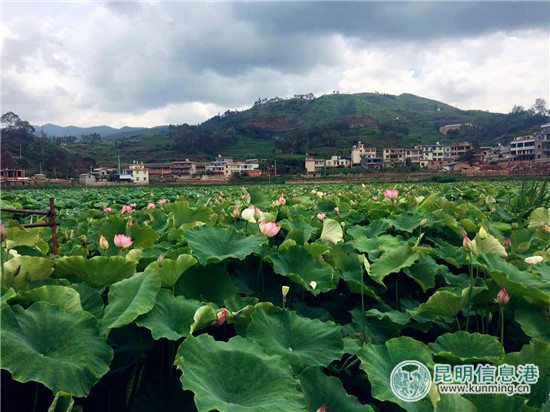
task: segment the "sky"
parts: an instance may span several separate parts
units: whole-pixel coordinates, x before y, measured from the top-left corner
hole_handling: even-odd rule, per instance
[[[167,2],[3,2],[2,6],[2,113],[12,111],[35,126],[50,123],[81,126],[109,125],[114,127],[198,123],[227,110],[249,108],[257,98],[285,97],[312,92],[317,96],[337,90],[343,93],[374,92],[394,94],[410,93],[444,102],[463,109],[476,109],[507,113],[517,104],[529,108],[538,97],[550,101],[550,2],[465,2],[432,1],[410,2]]]

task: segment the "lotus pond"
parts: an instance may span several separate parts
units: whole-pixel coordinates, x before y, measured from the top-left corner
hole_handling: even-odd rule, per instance
[[[1,207],[48,210],[50,196],[55,198],[59,252],[53,256],[50,228],[23,228],[46,218],[2,212],[1,333],[2,404],[6,411],[302,411],[529,411],[548,410],[550,382],[550,216],[548,188],[543,184],[499,183],[286,186],[224,187],[170,187],[4,190]],[[539,375],[528,394],[444,394],[432,382],[428,395],[413,403],[398,398],[390,386],[391,370],[404,360],[420,361],[433,375],[436,365],[538,365]]]

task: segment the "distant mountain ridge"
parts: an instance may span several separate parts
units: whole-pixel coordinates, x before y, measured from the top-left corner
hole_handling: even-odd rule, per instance
[[[61,126],[49,123],[41,126],[34,126],[36,135],[41,135],[42,132],[49,137],[53,137],[74,136],[78,138],[84,135],[96,133],[100,134],[102,138],[113,138],[113,139],[132,136],[133,135],[148,135],[164,133],[168,130],[168,126],[156,126],[151,128],[139,127],[133,127],[125,126],[121,128],[115,128],[105,125],[88,127],[68,126]]]

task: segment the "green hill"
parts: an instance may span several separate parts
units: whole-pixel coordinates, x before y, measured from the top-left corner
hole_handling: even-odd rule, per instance
[[[410,94],[393,95],[373,93],[335,94],[316,97],[310,94],[287,99],[259,99],[251,108],[241,111],[227,111],[198,125],[178,125],[162,126],[146,129],[124,128],[99,139],[91,135],[78,141],[53,139],[59,149],[51,147],[52,159],[57,149],[61,155],[57,158],[66,158],[66,151],[81,158],[94,159],[97,165],[116,166],[119,156],[123,164],[134,160],[148,162],[165,162],[182,159],[207,160],[221,154],[239,159],[250,158],[271,159],[275,157],[289,159],[301,164],[306,153],[318,156],[342,155],[349,156],[351,146],[360,140],[367,145],[379,147],[411,147],[417,144],[432,144],[438,141],[444,144],[466,140],[480,146],[499,142],[508,143],[513,137],[533,132],[550,119],[539,112],[515,107],[512,113],[505,114],[476,110],[461,110],[444,103]],[[38,161],[42,161],[42,150],[36,142],[30,145],[31,164],[36,167]],[[449,124],[468,125],[445,136],[438,131],[440,127]],[[12,142],[8,148],[12,156],[17,156],[19,144]],[[59,168],[59,161],[44,162]]]

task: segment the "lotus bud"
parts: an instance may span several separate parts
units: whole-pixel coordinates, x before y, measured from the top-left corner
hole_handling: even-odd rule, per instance
[[[491,211],[494,213],[496,212],[496,207],[493,207]]]
[[[86,244],[87,237],[85,236],[87,235],[81,235],[79,238],[79,239],[83,245]]]
[[[495,303],[497,303],[501,305],[505,305],[510,301],[509,296],[505,287],[503,287],[498,293],[496,299],[495,298]]]
[[[462,227],[461,226],[460,233],[460,237],[464,238],[467,237],[467,233],[465,229]]]
[[[215,326],[220,326],[225,322],[227,314],[227,310],[223,309],[222,309],[217,312],[217,320],[213,321],[212,325]]]
[[[322,405],[322,406],[318,408],[316,412],[327,412],[326,405]]]
[[[289,292],[289,286],[282,286],[282,294],[283,298],[286,298]]]
[[[545,222],[541,220],[539,223],[540,226],[543,227],[545,226],[543,225],[547,224]]]
[[[480,230],[479,230],[478,234],[481,239],[486,239],[487,237],[487,232],[485,228],[483,227],[485,226],[481,226]]]
[[[343,229],[345,226],[345,222],[340,222],[340,225]]]
[[[99,241],[99,245],[100,249],[105,250],[109,248],[109,243],[106,238],[102,235],[101,234]]]
[[[317,282],[313,281],[312,280],[309,284],[312,289],[316,289],[317,286]]]
[[[235,205],[234,209],[231,213],[231,215],[233,218],[237,218],[240,214],[240,212],[237,205]]]
[[[349,243],[352,248],[354,246],[354,242],[353,241],[349,241],[351,242]]]
[[[281,196],[278,200],[278,202],[282,205],[286,204],[286,198],[285,200],[284,196]]]
[[[427,222],[427,218],[423,218],[420,223],[420,226],[425,226],[425,225]]]
[[[472,247],[471,242],[468,236],[465,236],[463,242],[463,246],[464,248],[467,252],[471,252],[472,251]]]
[[[160,254],[157,260],[158,265],[161,266],[162,266],[162,265],[164,261],[164,255],[161,254],[161,256]]]
[[[544,230],[546,233],[550,233],[550,226],[547,224],[544,225]]]
[[[511,241],[509,237],[507,237],[504,242],[504,248],[506,248],[506,249],[510,247],[512,242]]]
[[[377,196],[373,196],[372,198],[375,202],[378,198]]]
[[[6,239],[7,235],[7,231],[5,226],[1,223],[0,224],[0,242],[4,241]]]
[[[390,229],[393,228],[393,225],[390,221],[388,224],[388,228]]]
[[[317,215],[317,219],[321,221],[323,221],[325,219],[326,215],[325,213],[318,213]]]
[[[220,203],[218,199],[216,198],[214,201],[215,205],[219,205],[219,203]]]
[[[226,213],[225,209],[221,209],[220,212],[221,215],[225,215]]]

